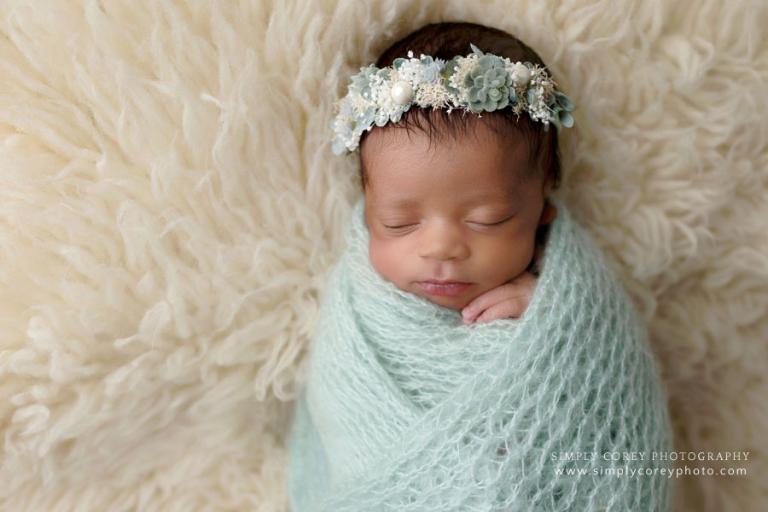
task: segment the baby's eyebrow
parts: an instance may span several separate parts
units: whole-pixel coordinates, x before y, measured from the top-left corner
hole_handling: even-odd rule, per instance
[[[506,208],[511,206],[520,204],[522,201],[521,191],[518,186],[506,186],[493,189],[487,187],[471,191],[460,202],[459,206],[464,207],[473,207],[486,205],[499,206]],[[378,197],[374,196],[370,198],[370,204],[376,210],[396,211],[418,206],[421,202],[418,198],[413,196],[404,194],[398,195],[392,195],[395,197]]]
[[[389,202],[388,206],[396,207],[401,207],[414,206],[418,204],[418,201],[410,198],[403,199],[399,199]]]
[[[495,192],[489,192],[471,195],[467,200],[463,201],[462,205],[479,204],[491,202],[499,204],[504,204],[515,203],[519,201],[519,193],[515,190],[502,194]],[[396,208],[414,206],[418,205],[419,201],[405,197],[386,201],[386,203],[382,202],[375,202],[380,206],[386,205],[387,207]]]
[[[474,206],[486,204],[502,205],[506,206],[518,204],[521,200],[521,196],[519,191],[516,187],[512,189],[504,191],[492,191],[470,195],[466,200],[462,202],[462,206]]]
[[[467,204],[473,203],[477,204],[485,202],[507,203],[511,202],[513,203],[519,201],[520,196],[516,189],[502,194],[498,192],[493,192],[473,195],[464,203]]]

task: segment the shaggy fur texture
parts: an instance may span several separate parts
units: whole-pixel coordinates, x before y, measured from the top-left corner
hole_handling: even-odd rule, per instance
[[[682,477],[678,483],[677,510],[762,511],[768,498],[768,419],[764,399],[768,391],[768,204],[768,115],[768,43],[762,34],[768,20],[765,2],[711,1],[408,1],[362,0],[213,2],[98,0],[36,2],[5,0],[0,9],[0,509],[32,511],[79,510],[285,510],[285,438],[292,402],[303,383],[304,361],[327,271],[343,247],[342,228],[359,193],[354,160],[332,157],[328,127],[334,99],[343,93],[348,77],[396,39],[427,22],[463,20],[491,24],[518,35],[539,52],[576,105],[576,127],[563,133],[564,199],[604,249],[648,324],[669,392],[678,450],[748,450],[747,476]],[[688,462],[689,467],[728,464]]]

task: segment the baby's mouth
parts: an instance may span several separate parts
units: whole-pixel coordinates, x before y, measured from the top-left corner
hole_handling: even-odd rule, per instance
[[[456,296],[460,295],[473,285],[473,283],[452,281],[446,281],[442,282],[438,281],[421,281],[416,283],[423,292],[435,296]]]

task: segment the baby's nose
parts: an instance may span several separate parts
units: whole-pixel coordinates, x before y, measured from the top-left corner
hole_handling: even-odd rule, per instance
[[[420,247],[419,255],[423,258],[442,260],[457,259],[462,259],[467,257],[469,253],[469,247],[458,229],[444,223],[442,225],[427,227],[423,236]]]

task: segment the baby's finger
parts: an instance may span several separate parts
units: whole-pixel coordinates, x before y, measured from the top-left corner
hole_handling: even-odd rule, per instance
[[[523,297],[510,297],[505,300],[490,307],[484,311],[477,318],[476,323],[486,323],[496,319],[511,318],[519,318],[525,311],[527,304]]]
[[[468,305],[463,308],[462,312],[462,316],[467,319],[472,319],[484,310],[503,299],[508,292],[505,292],[504,288],[506,285],[494,288],[485,292],[471,301]]]
[[[494,305],[504,301],[511,296],[524,295],[524,291],[520,286],[512,284],[505,284],[489,290],[477,297],[462,309],[462,317],[470,321],[477,317],[480,313]]]

